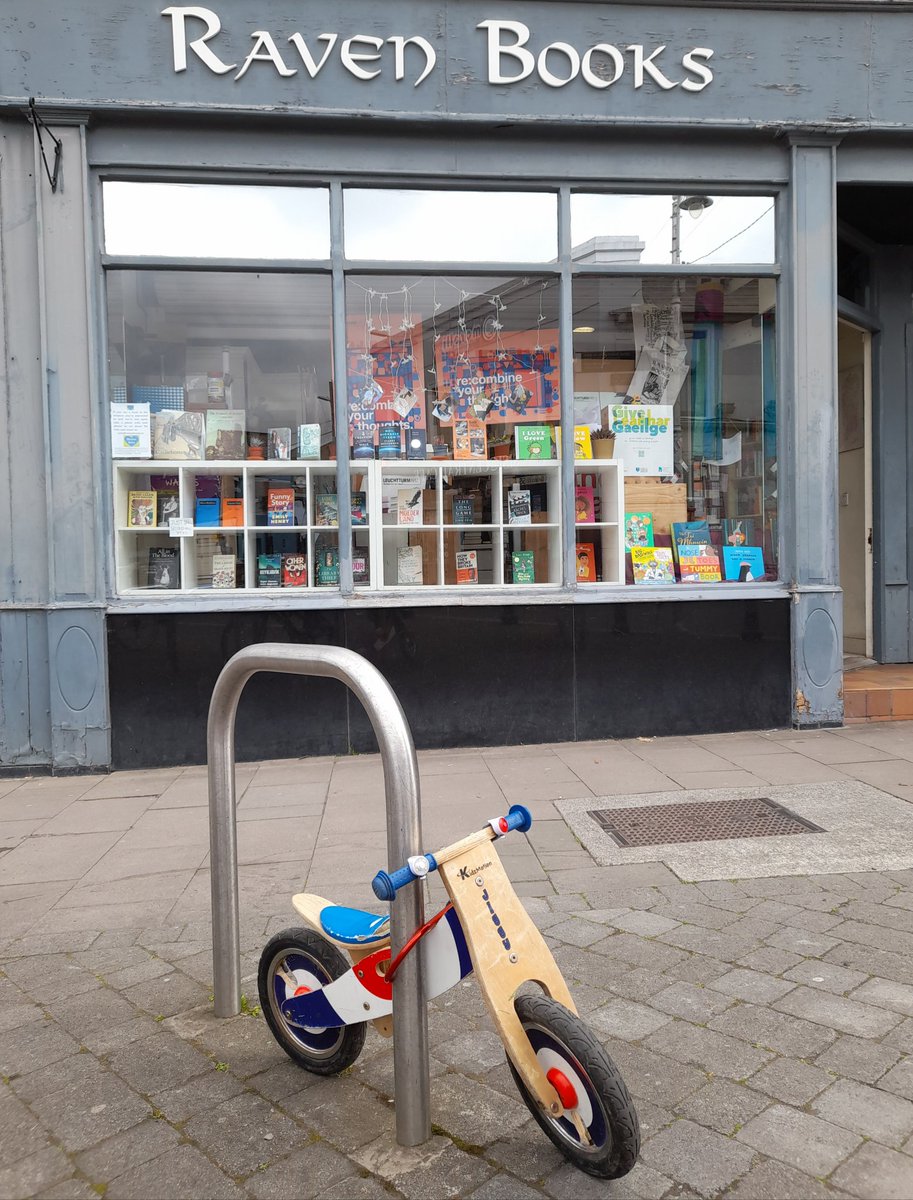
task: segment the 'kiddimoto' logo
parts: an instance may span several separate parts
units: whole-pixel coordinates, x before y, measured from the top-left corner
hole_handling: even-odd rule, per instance
[[[465,866],[458,871],[459,878],[466,880],[474,876],[480,872],[492,866],[490,861],[474,868],[470,868]]]

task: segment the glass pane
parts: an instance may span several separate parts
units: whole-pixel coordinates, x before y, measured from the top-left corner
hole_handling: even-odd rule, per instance
[[[586,478],[578,461],[578,542],[592,542],[592,564],[577,563],[581,579],[601,578],[601,560],[614,549],[605,537],[590,537],[585,525],[590,510],[604,508],[605,483],[598,460],[620,462],[624,471],[623,535],[628,583],[712,582],[719,578],[744,581],[777,579],[778,507],[775,333],[776,284],[769,279],[578,278],[574,283],[575,425],[590,429],[595,479]],[[692,530],[674,531],[673,524],[697,522]],[[596,533],[606,522],[606,512],[596,518]],[[690,537],[695,545],[680,549]]]
[[[776,261],[773,197],[685,195],[614,195],[574,194],[571,200],[572,253],[576,261],[586,264],[767,263]]]
[[[254,259],[329,259],[330,253],[328,189],[231,185],[218,185],[108,181],[103,186],[105,245],[107,254],[201,258]]]
[[[552,262],[557,256],[557,196],[548,193],[384,190],[346,189],[344,194],[345,252],[348,258],[373,261],[500,262]]]

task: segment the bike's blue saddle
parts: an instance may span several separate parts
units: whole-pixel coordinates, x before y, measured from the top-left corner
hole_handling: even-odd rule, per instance
[[[389,916],[381,916],[368,912],[340,906],[327,906],[320,911],[320,921],[324,932],[333,939],[345,944],[367,945],[388,940],[390,935],[389,928]]]

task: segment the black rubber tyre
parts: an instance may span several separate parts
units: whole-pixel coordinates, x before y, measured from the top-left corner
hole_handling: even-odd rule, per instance
[[[584,1144],[574,1122],[565,1117],[555,1118],[542,1110],[508,1059],[512,1074],[525,1103],[544,1132],[567,1159],[582,1171],[600,1178],[615,1179],[626,1175],[635,1165],[640,1149],[639,1122],[630,1095],[617,1067],[591,1031],[579,1018],[555,1000],[543,995],[526,995],[516,998],[515,1009],[541,1063],[558,1066],[571,1080],[580,1098],[577,1110],[591,1140],[591,1145]]]
[[[291,928],[278,933],[268,942],[261,955],[258,974],[258,987],[261,1009],[272,1033],[281,1047],[296,1064],[313,1073],[321,1075],[339,1074],[354,1062],[363,1049],[367,1027],[362,1023],[333,1028],[305,1028],[290,1024],[282,1014],[282,1002],[294,994],[289,983],[279,973],[280,969],[300,985],[314,989],[328,984],[350,969],[351,964],[336,947],[314,931],[306,928]]]

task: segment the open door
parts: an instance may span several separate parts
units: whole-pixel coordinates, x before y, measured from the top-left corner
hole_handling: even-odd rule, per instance
[[[873,653],[872,588],[872,490],[871,467],[871,333],[840,319],[838,323],[838,451],[840,581],[843,592],[844,626],[844,654],[871,658]]]

